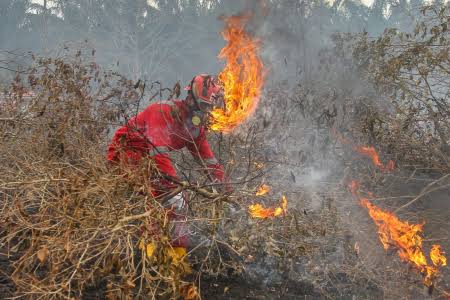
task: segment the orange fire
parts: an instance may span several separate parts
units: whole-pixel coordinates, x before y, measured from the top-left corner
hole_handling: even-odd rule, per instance
[[[403,261],[410,263],[418,269],[422,273],[424,277],[423,281],[426,286],[431,286],[434,278],[438,273],[438,267],[446,265],[446,258],[441,250],[440,245],[433,245],[430,253],[430,257],[433,265],[429,264],[425,255],[422,249],[422,229],[424,224],[411,224],[401,221],[393,214],[383,210],[369,202],[368,198],[361,198],[360,203],[367,208],[371,217],[378,227],[379,237],[383,245],[386,250],[391,247],[397,248],[398,254]]]
[[[389,172],[393,171],[395,167],[395,163],[391,159],[385,166],[380,160],[379,155],[374,147],[370,146],[354,145],[353,142],[343,136],[333,127],[331,130],[331,135],[337,139],[341,143],[345,145],[352,145],[352,149],[355,151],[372,159],[373,164],[382,171]]]
[[[210,127],[213,130],[225,132],[229,132],[249,117],[254,111],[258,103],[264,81],[264,77],[265,73],[262,61],[258,54],[259,46],[259,41],[253,37],[245,30],[245,26],[250,18],[249,14],[240,16],[233,16],[224,18],[225,24],[225,28],[222,33],[223,38],[227,41],[227,45],[220,51],[218,58],[226,60],[226,65],[222,72],[218,76],[224,87],[224,97],[225,109],[217,108],[211,112],[212,117]]]
[[[283,214],[284,216],[287,212],[287,200],[285,196],[283,194],[280,207],[272,208],[265,208],[260,204],[249,205],[249,211],[250,215],[254,218],[263,218],[263,219],[271,217],[275,217],[279,216]]]
[[[422,249],[422,235],[424,223],[420,224],[409,224],[398,219],[396,215],[381,209],[370,202],[368,198],[373,198],[373,193],[367,192],[367,197],[362,197],[359,189],[360,185],[358,180],[352,180],[348,185],[349,190],[355,197],[359,198],[361,205],[367,208],[370,216],[378,227],[379,238],[386,250],[391,247],[396,248],[399,255],[402,260],[411,264],[423,274],[423,281],[425,285],[429,287],[433,285],[433,280],[438,273],[439,267],[446,266],[447,261],[444,253],[441,249],[441,245],[432,245],[429,255],[432,263],[430,265]],[[352,145],[352,149],[357,152],[371,158],[374,165],[384,172],[390,172],[394,170],[395,166],[394,162],[391,160],[385,165],[380,161],[379,156],[374,147],[354,145]],[[353,144],[341,135],[333,128],[332,133],[342,144]]]
[[[352,148],[357,152],[371,158],[374,165],[381,170],[384,171],[388,172],[393,171],[395,166],[393,161],[391,160],[385,165],[380,161],[379,156],[377,152],[374,147],[363,146],[359,146],[357,145]]]
[[[270,187],[268,185],[264,184],[260,186],[256,193],[256,196],[261,196],[267,194],[269,191],[270,193]]]
[[[441,246],[439,245],[433,245],[431,250],[430,251],[430,257],[434,265],[439,266],[446,266],[447,264],[447,260],[445,256],[444,255],[445,253],[441,250]]]

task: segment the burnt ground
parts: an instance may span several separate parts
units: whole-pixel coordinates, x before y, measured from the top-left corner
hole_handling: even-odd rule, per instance
[[[225,300],[232,299],[308,299],[319,299],[320,295],[314,292],[314,287],[310,284],[302,282],[287,282],[282,285],[267,287],[262,287],[256,283],[252,284],[244,281],[243,278],[236,277],[234,278],[222,278],[206,278],[203,282],[204,287],[202,295],[204,299],[221,299]]]
[[[8,297],[13,296],[14,289],[14,285],[12,281],[10,280],[9,275],[13,273],[13,269],[11,265],[11,260],[6,257],[3,253],[5,252],[1,251],[0,254],[0,297],[3,299]]]
[[[250,281],[243,276],[235,275],[229,276],[220,276],[216,277],[210,276],[203,276],[201,282],[201,293],[202,299],[221,299],[225,300],[232,299],[322,299],[327,299],[317,291],[311,282],[303,281],[286,281],[286,283],[269,286]],[[0,278],[0,298],[5,299],[13,296],[14,290],[14,284],[5,274],[12,272],[9,260],[2,256],[0,259],[0,267],[2,271]],[[106,294],[106,281],[100,281],[98,285],[89,287],[85,291],[83,299],[89,300],[98,299],[107,299]],[[352,295],[342,296],[338,299],[353,299]],[[341,280],[345,281],[345,276],[343,273]]]
[[[375,228],[366,211],[355,205],[351,209],[340,203],[344,209],[335,210],[327,197],[323,197],[325,203],[315,211],[304,212],[302,201],[290,202],[291,214],[301,218],[299,231],[289,233],[288,239],[282,240],[283,232],[277,232],[277,228],[283,229],[296,218],[270,221],[254,221],[246,217],[244,213],[234,217],[236,221],[228,230],[241,237],[246,249],[241,258],[234,256],[225,249],[221,249],[223,257],[240,264],[241,268],[238,273],[235,268],[223,269],[219,276],[205,273],[195,282],[199,283],[202,299],[353,299],[444,299],[439,290],[449,290],[449,271],[444,267],[437,291],[430,295],[423,286],[419,274],[400,261],[394,251],[385,252],[378,241]],[[399,215],[405,220],[411,215],[416,215],[427,220],[425,231],[426,242],[440,242],[444,249],[449,249],[448,230],[449,210],[448,194],[442,193],[435,194],[431,193]],[[11,263],[15,256],[8,258],[0,250],[0,299],[12,297],[14,292],[14,285],[8,276],[14,271]],[[388,182],[397,186],[396,190],[381,186],[378,192],[395,196],[408,194],[416,195],[430,182],[430,178],[421,179],[401,188],[393,181]],[[83,299],[106,299],[106,281],[102,280],[96,286],[86,287]],[[341,221],[332,220],[333,213],[339,211]],[[290,248],[289,244],[302,246],[301,252],[294,252],[295,248]],[[273,241],[284,241],[287,246],[273,245]],[[355,243],[359,244],[361,253],[355,253]],[[195,263],[195,258],[191,258],[194,270],[198,269]],[[242,248],[242,244],[236,243],[236,249]],[[293,201],[296,197],[292,194],[288,198]],[[245,260],[250,255],[254,256],[252,260]],[[311,201],[307,196],[303,202]],[[397,203],[393,206],[398,206],[403,203]],[[311,248],[315,251],[305,251]]]
[[[354,299],[355,295],[364,299],[368,299],[376,295],[380,296],[380,290],[365,279],[357,280],[350,278],[344,270],[341,271],[335,261],[350,261],[355,258],[351,250],[347,251],[344,248],[349,246],[340,242],[340,239],[331,239],[325,234],[321,245],[317,244],[319,251],[315,251],[312,256],[307,255],[291,257],[287,259],[283,256],[272,256],[266,251],[268,246],[264,244],[264,238],[258,239],[251,238],[247,239],[255,242],[260,248],[255,247],[246,251],[255,255],[254,260],[245,262],[228,251],[224,247],[220,250],[223,259],[241,263],[242,270],[238,272],[233,267],[223,268],[219,275],[210,275],[206,273],[202,275],[199,282],[202,299],[350,299]],[[14,296],[14,285],[9,276],[14,271],[11,264],[15,257],[13,256],[8,259],[5,255],[0,255],[0,300]],[[83,299],[107,299],[106,279],[102,279],[94,286],[87,287],[84,293]],[[255,223],[246,226],[249,233],[253,232],[252,227],[256,226],[271,227],[266,223]],[[195,262],[195,257],[190,259],[195,271],[199,267]],[[315,214],[310,214],[311,219],[317,218]],[[347,258],[343,257],[346,253],[350,254]],[[194,272],[193,278],[199,273]]]

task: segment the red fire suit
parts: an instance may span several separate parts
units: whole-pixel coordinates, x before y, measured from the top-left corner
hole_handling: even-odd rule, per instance
[[[206,130],[204,126],[195,126],[192,122],[192,116],[184,100],[171,100],[157,102],[150,105],[135,117],[130,119],[128,123],[117,130],[108,148],[107,159],[110,161],[118,161],[122,152],[130,163],[137,162],[143,157],[149,155],[154,161],[159,171],[164,174],[176,178],[176,172],[171,162],[169,155],[171,151],[179,150],[186,147],[197,161],[201,161],[206,168],[211,177],[219,182],[223,182],[224,178],[223,166],[218,162],[214,155],[206,138]],[[169,181],[162,181],[168,190],[173,187]]]
[[[139,163],[139,160],[146,156],[151,157],[156,164],[159,172],[176,178],[176,173],[169,156],[170,152],[186,147],[197,161],[199,160],[213,179],[219,182],[223,182],[224,178],[223,168],[214,155],[206,138],[206,130],[204,126],[195,126],[192,122],[192,113],[188,108],[186,101],[182,100],[159,101],[150,105],[136,116],[128,121],[126,125],[119,128],[116,132],[108,148],[107,159],[112,162],[116,162],[122,159],[126,159],[127,163],[134,164]],[[189,234],[184,215],[176,212],[169,215],[175,222],[174,234],[172,242],[173,246],[187,247]],[[151,182],[153,196],[157,196],[170,191],[174,186],[170,180],[160,178]],[[158,230],[152,230],[156,235]]]

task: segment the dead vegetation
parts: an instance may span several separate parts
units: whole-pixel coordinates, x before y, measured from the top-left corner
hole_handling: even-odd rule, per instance
[[[5,266],[2,275],[7,280],[5,295],[32,298],[76,298],[92,294],[111,299],[120,298],[177,298],[194,299],[198,297],[195,282],[199,283],[201,276],[217,276],[232,270],[239,273],[242,263],[236,257],[252,251],[248,244],[246,249],[221,228],[224,223],[235,222],[227,214],[241,204],[244,212],[264,171],[262,157],[257,155],[255,143],[256,130],[250,130],[233,138],[220,138],[216,153],[229,161],[227,172],[233,175],[233,185],[240,189],[235,197],[227,197],[214,191],[182,152],[177,154],[177,166],[185,181],[179,182],[177,192],[184,190],[191,192],[189,221],[199,244],[189,253],[196,272],[189,276],[191,269],[180,256],[170,255],[170,225],[160,200],[148,196],[149,174],[152,170],[152,162],[143,163],[139,170],[108,166],[105,161],[105,150],[109,131],[138,111],[144,89],[143,85],[135,85],[118,74],[104,72],[94,63],[86,62],[80,52],[73,57],[36,59],[33,67],[17,77],[2,96],[1,132],[3,142],[1,146],[1,256]],[[146,230],[148,224],[159,224],[160,232],[157,239]],[[147,92],[151,97],[163,95],[164,90],[151,88]],[[148,256],[146,245],[155,241],[156,249]],[[263,251],[270,253],[274,251],[269,248]]]
[[[450,161],[450,115],[449,90],[450,44],[448,27],[450,23],[449,6],[431,6],[421,8],[425,19],[416,25],[412,32],[400,32],[395,29],[387,29],[377,40],[371,40],[366,34],[352,40],[351,46],[354,59],[363,76],[367,76],[375,85],[377,92],[389,102],[391,107],[390,113],[385,115],[371,112],[368,116],[366,132],[370,135],[374,142],[382,145],[391,153],[395,153],[397,161],[403,162],[410,167],[428,168],[444,173],[449,171]]]
[[[0,293],[13,297],[57,299],[62,298],[176,298],[195,299],[202,293],[211,295],[209,283],[213,277],[223,282],[237,277],[252,286],[252,292],[267,297],[268,287],[278,289],[276,295],[287,299],[301,295],[328,298],[359,296],[368,298],[379,297],[423,296],[419,276],[383,251],[368,217],[352,200],[345,186],[349,178],[359,177],[364,188],[377,194],[381,205],[394,209],[425,196],[435,187],[445,191],[445,180],[432,184],[432,179],[421,193],[405,196],[403,191],[392,192],[392,186],[415,180],[418,170],[431,170],[442,177],[448,173],[445,136],[448,132],[448,91],[443,99],[428,93],[423,65],[420,72],[403,76],[404,69],[410,68],[411,58],[425,60],[431,56],[428,73],[447,79],[445,54],[410,39],[399,49],[390,43],[400,36],[390,30],[379,41],[370,41],[364,36],[359,39],[354,53],[341,51],[348,40],[336,38],[336,48],[320,53],[325,57],[337,57],[339,62],[371,56],[373,60],[357,66],[366,82],[376,81],[375,89],[369,83],[363,93],[328,85],[324,81],[304,80],[292,89],[280,85],[267,92],[255,118],[231,135],[213,134],[215,152],[225,165],[234,187],[233,195],[223,195],[215,191],[184,152],[176,153],[176,166],[183,179],[178,185],[178,191],[187,190],[191,195],[188,219],[196,245],[189,254],[190,267],[181,257],[168,255],[170,226],[160,202],[148,195],[148,175],[153,169],[149,160],[139,170],[107,166],[105,159],[105,147],[111,131],[142,108],[144,99],[172,97],[174,92],[161,88],[159,83],[137,85],[116,73],[102,71],[96,64],[85,60],[81,54],[58,58],[35,59],[34,66],[18,76],[1,97],[0,131],[2,142],[0,146],[0,260],[5,263],[1,276],[7,279]],[[388,175],[372,167],[336,139],[332,130],[337,130],[355,143],[375,145],[381,151],[383,160],[395,159],[403,170]],[[270,206],[277,205],[282,193],[288,198],[288,215],[264,220],[249,219],[246,211],[249,204],[257,202]],[[239,284],[220,285],[222,298],[247,296],[229,290]],[[269,184],[274,191],[263,197],[255,197],[256,188],[263,183]],[[157,223],[162,231],[157,240],[145,230],[146,225]],[[433,30],[442,47],[447,47],[447,30]],[[416,221],[423,216],[414,211],[402,211],[399,216]],[[156,241],[157,249],[148,257],[145,244]],[[315,170],[326,170],[330,172],[316,180],[310,178]],[[321,66],[332,71],[336,63],[328,59]],[[445,294],[442,284],[435,297]],[[443,217],[438,226],[449,226]]]

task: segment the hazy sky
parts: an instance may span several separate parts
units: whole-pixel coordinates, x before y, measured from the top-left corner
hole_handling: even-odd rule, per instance
[[[360,1],[368,6],[370,6],[373,2],[375,0],[362,0]],[[32,0],[32,2],[39,3],[39,4],[43,4],[44,0]],[[153,4],[155,2],[152,0],[148,0],[149,4]],[[329,0],[330,2],[334,2],[334,0]]]
[[[37,3],[43,5],[44,1],[45,0],[31,0],[31,2]],[[148,0],[149,5],[150,4],[154,4],[154,0]],[[52,0],[48,1],[48,2],[52,2],[50,1]]]

